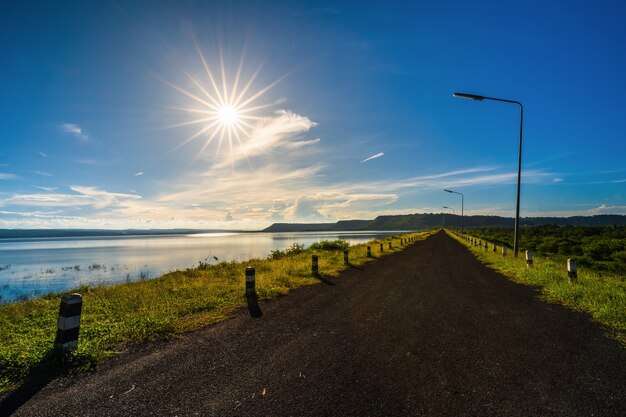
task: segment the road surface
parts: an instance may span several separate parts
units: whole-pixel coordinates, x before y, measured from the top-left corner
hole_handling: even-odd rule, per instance
[[[289,295],[262,305],[263,318],[252,319],[246,309],[227,321],[166,342],[144,344],[114,358],[93,372],[54,380],[28,400],[12,397],[1,402],[6,407],[24,402],[14,415],[24,416],[356,416],[626,416],[626,350],[604,335],[607,331],[583,314],[542,302],[533,288],[516,284],[479,263],[466,248],[441,232],[401,252],[346,272],[329,282],[293,290]]]

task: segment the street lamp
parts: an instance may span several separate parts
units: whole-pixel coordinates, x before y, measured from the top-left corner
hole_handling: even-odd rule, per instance
[[[520,207],[521,172],[522,150],[523,111],[523,107],[522,103],[518,101],[496,98],[472,94],[453,92],[453,97],[470,99],[478,101],[489,100],[511,103],[519,105],[520,109],[520,118],[519,141],[518,168],[517,188],[516,199],[516,211],[514,235],[514,256],[518,257],[519,227],[520,214],[519,216]]]
[[[442,208],[447,209],[453,210],[452,211],[454,216],[455,213],[454,208],[453,208],[446,206],[442,206]],[[445,213],[442,213],[442,221],[444,228],[445,226]]]
[[[445,192],[457,194],[461,196],[462,200],[462,229],[461,234],[464,234],[464,196],[462,193],[446,189],[444,189]]]

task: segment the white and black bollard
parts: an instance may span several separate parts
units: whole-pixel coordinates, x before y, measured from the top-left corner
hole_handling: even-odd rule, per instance
[[[391,251],[392,247],[392,242],[389,242],[388,245],[388,246]]]
[[[574,259],[569,258],[568,260],[567,258],[567,270],[570,281],[576,281],[577,279],[577,265]]]
[[[371,257],[372,256],[371,253],[371,247],[369,246],[367,246],[367,257]]]
[[[62,353],[65,354],[77,349],[80,325],[80,318],[82,310],[82,296],[76,293],[63,295],[61,298],[58,321],[58,327],[55,342],[55,348]]]
[[[489,242],[485,241],[484,250],[487,251],[488,251],[488,243]]]
[[[493,248],[492,248],[494,253],[498,252],[497,251],[497,247],[495,243],[493,243]]]
[[[349,263],[348,250],[344,250],[343,252],[344,260],[344,265],[349,265]]]
[[[255,285],[255,268],[251,267],[246,267],[245,271],[246,285],[246,295],[250,295],[255,294],[256,290]]]
[[[314,275],[318,275],[319,272],[318,267],[318,256],[316,255],[312,255],[312,274]]]
[[[502,248],[502,256],[506,256],[507,252],[507,250],[506,246],[503,245]]]
[[[525,256],[526,262],[528,266],[532,266],[533,264],[532,252],[528,250],[525,252]]]

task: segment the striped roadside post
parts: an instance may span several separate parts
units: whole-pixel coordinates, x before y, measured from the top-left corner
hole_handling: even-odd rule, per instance
[[[312,255],[312,273],[313,275],[317,275],[319,273],[318,266],[318,256],[316,255]]]
[[[383,244],[381,242],[380,244],[380,252],[382,253],[384,250]]]
[[[369,246],[367,246],[367,256],[370,257],[371,257],[371,247]]]
[[[577,279],[577,265],[574,259],[569,258],[568,260],[567,258],[567,266],[568,276],[571,282],[572,281],[576,281]]]
[[[493,243],[493,248],[492,248],[494,253],[498,252],[497,251],[497,247],[495,243]]]
[[[388,244],[390,251],[392,248],[392,242],[389,242]]]
[[[507,252],[507,250],[506,246],[503,245],[502,248],[502,256],[506,256]]]
[[[254,295],[256,290],[255,287],[255,268],[251,267],[246,267],[245,271],[246,283],[246,295],[249,296]]]
[[[528,266],[532,266],[533,264],[532,252],[528,250],[525,252],[525,256],[526,262]]]
[[[82,310],[82,296],[76,293],[63,295],[61,298],[58,321],[58,327],[55,342],[55,348],[62,353],[65,354],[77,349],[80,325],[80,318]]]
[[[344,261],[344,265],[348,265],[349,264],[348,251],[349,250],[344,250],[343,253]]]

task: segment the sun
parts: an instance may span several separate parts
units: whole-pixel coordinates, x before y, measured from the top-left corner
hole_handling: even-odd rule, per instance
[[[204,73],[201,77],[195,77],[183,69],[185,75],[193,85],[193,89],[189,90],[164,80],[164,82],[190,100],[190,107],[169,107],[172,109],[193,117],[183,122],[167,127],[174,128],[195,125],[199,126],[197,130],[178,145],[177,149],[196,140],[203,141],[202,147],[197,154],[196,159],[204,152],[213,141],[217,140],[216,158],[222,148],[223,143],[227,140],[232,160],[234,148],[243,144],[248,138],[258,120],[262,118],[259,112],[275,105],[277,102],[267,103],[260,103],[260,99],[272,88],[285,78],[287,74],[258,90],[254,90],[253,86],[262,67],[259,67],[245,83],[242,79],[245,51],[241,56],[237,70],[229,80],[221,50],[219,60],[219,77],[216,76],[204,54],[196,43],[196,48]]]
[[[219,119],[221,124],[228,126],[234,125],[239,123],[239,115],[236,109],[228,105],[226,105],[221,107],[218,111],[218,115],[217,115]]]

